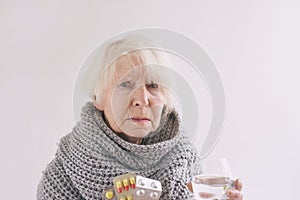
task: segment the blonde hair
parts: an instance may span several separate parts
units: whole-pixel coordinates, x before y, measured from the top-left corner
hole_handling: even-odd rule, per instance
[[[168,59],[163,50],[159,46],[151,40],[145,37],[137,35],[129,35],[108,44],[105,50],[101,66],[98,66],[101,68],[96,85],[94,91],[94,99],[99,104],[102,100],[107,88],[111,85],[115,75],[118,67],[131,67],[146,66],[147,70],[154,79],[158,79],[161,83],[164,82],[167,87],[170,84],[170,77],[168,77],[167,73],[162,73],[162,68],[170,64]],[[166,86],[164,89],[164,94],[166,101],[167,107],[174,107],[174,98],[172,98],[171,91],[170,92]]]

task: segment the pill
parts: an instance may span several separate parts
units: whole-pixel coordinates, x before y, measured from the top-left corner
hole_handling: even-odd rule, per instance
[[[149,196],[153,199],[159,198],[158,197],[158,193],[156,192],[151,192]]]
[[[123,182],[124,189],[127,191],[129,190],[129,186],[128,179],[124,179]]]
[[[156,188],[157,188],[157,186],[155,182],[152,182],[151,185],[151,187]]]
[[[136,178],[132,177],[129,179],[130,183],[130,187],[134,189],[135,189],[135,179]]]
[[[144,186],[145,186],[145,183],[141,178],[138,182],[139,185]]]
[[[133,198],[130,194],[128,197],[127,195],[127,200],[133,200]]]
[[[136,193],[137,196],[144,196],[145,194],[145,190],[141,189],[139,190],[137,190]]]
[[[108,199],[112,199],[114,195],[112,190],[108,190],[107,192],[106,190],[105,197]]]
[[[118,193],[121,193],[122,191],[122,185],[121,181],[117,181],[116,184],[116,188]]]

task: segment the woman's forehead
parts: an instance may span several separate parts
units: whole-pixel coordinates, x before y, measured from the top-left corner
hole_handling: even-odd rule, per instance
[[[128,79],[131,80],[138,80],[153,81],[157,81],[160,79],[159,75],[155,66],[150,66],[144,65],[146,66],[121,66],[116,68],[115,75],[115,80],[124,80]]]
[[[160,75],[159,71],[161,71],[161,66],[158,64],[162,62],[157,56],[154,51],[150,50],[137,50],[139,51],[135,51],[127,53],[119,57],[111,66],[114,68],[113,71],[112,77],[114,82],[117,81],[124,79],[139,80],[143,80],[149,82],[156,82],[158,83],[162,79]]]

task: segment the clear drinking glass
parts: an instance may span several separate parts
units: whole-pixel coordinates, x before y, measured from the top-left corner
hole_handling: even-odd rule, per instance
[[[226,191],[230,188],[234,188],[234,182],[231,178],[231,173],[228,162],[225,158],[221,159],[217,159],[201,161],[195,164],[192,169],[192,184],[194,193],[197,200],[224,200],[228,199],[226,195]]]

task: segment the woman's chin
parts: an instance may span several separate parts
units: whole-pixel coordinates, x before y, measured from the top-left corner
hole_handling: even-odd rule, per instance
[[[150,132],[150,130],[149,129],[137,128],[136,129],[132,129],[134,130],[124,132],[127,136],[135,138],[143,138],[147,136]]]
[[[126,134],[127,136],[135,138],[142,138],[146,137],[149,133],[153,131],[153,127],[151,122],[143,122],[137,123],[131,120],[132,121],[128,121],[122,128],[122,132]]]

